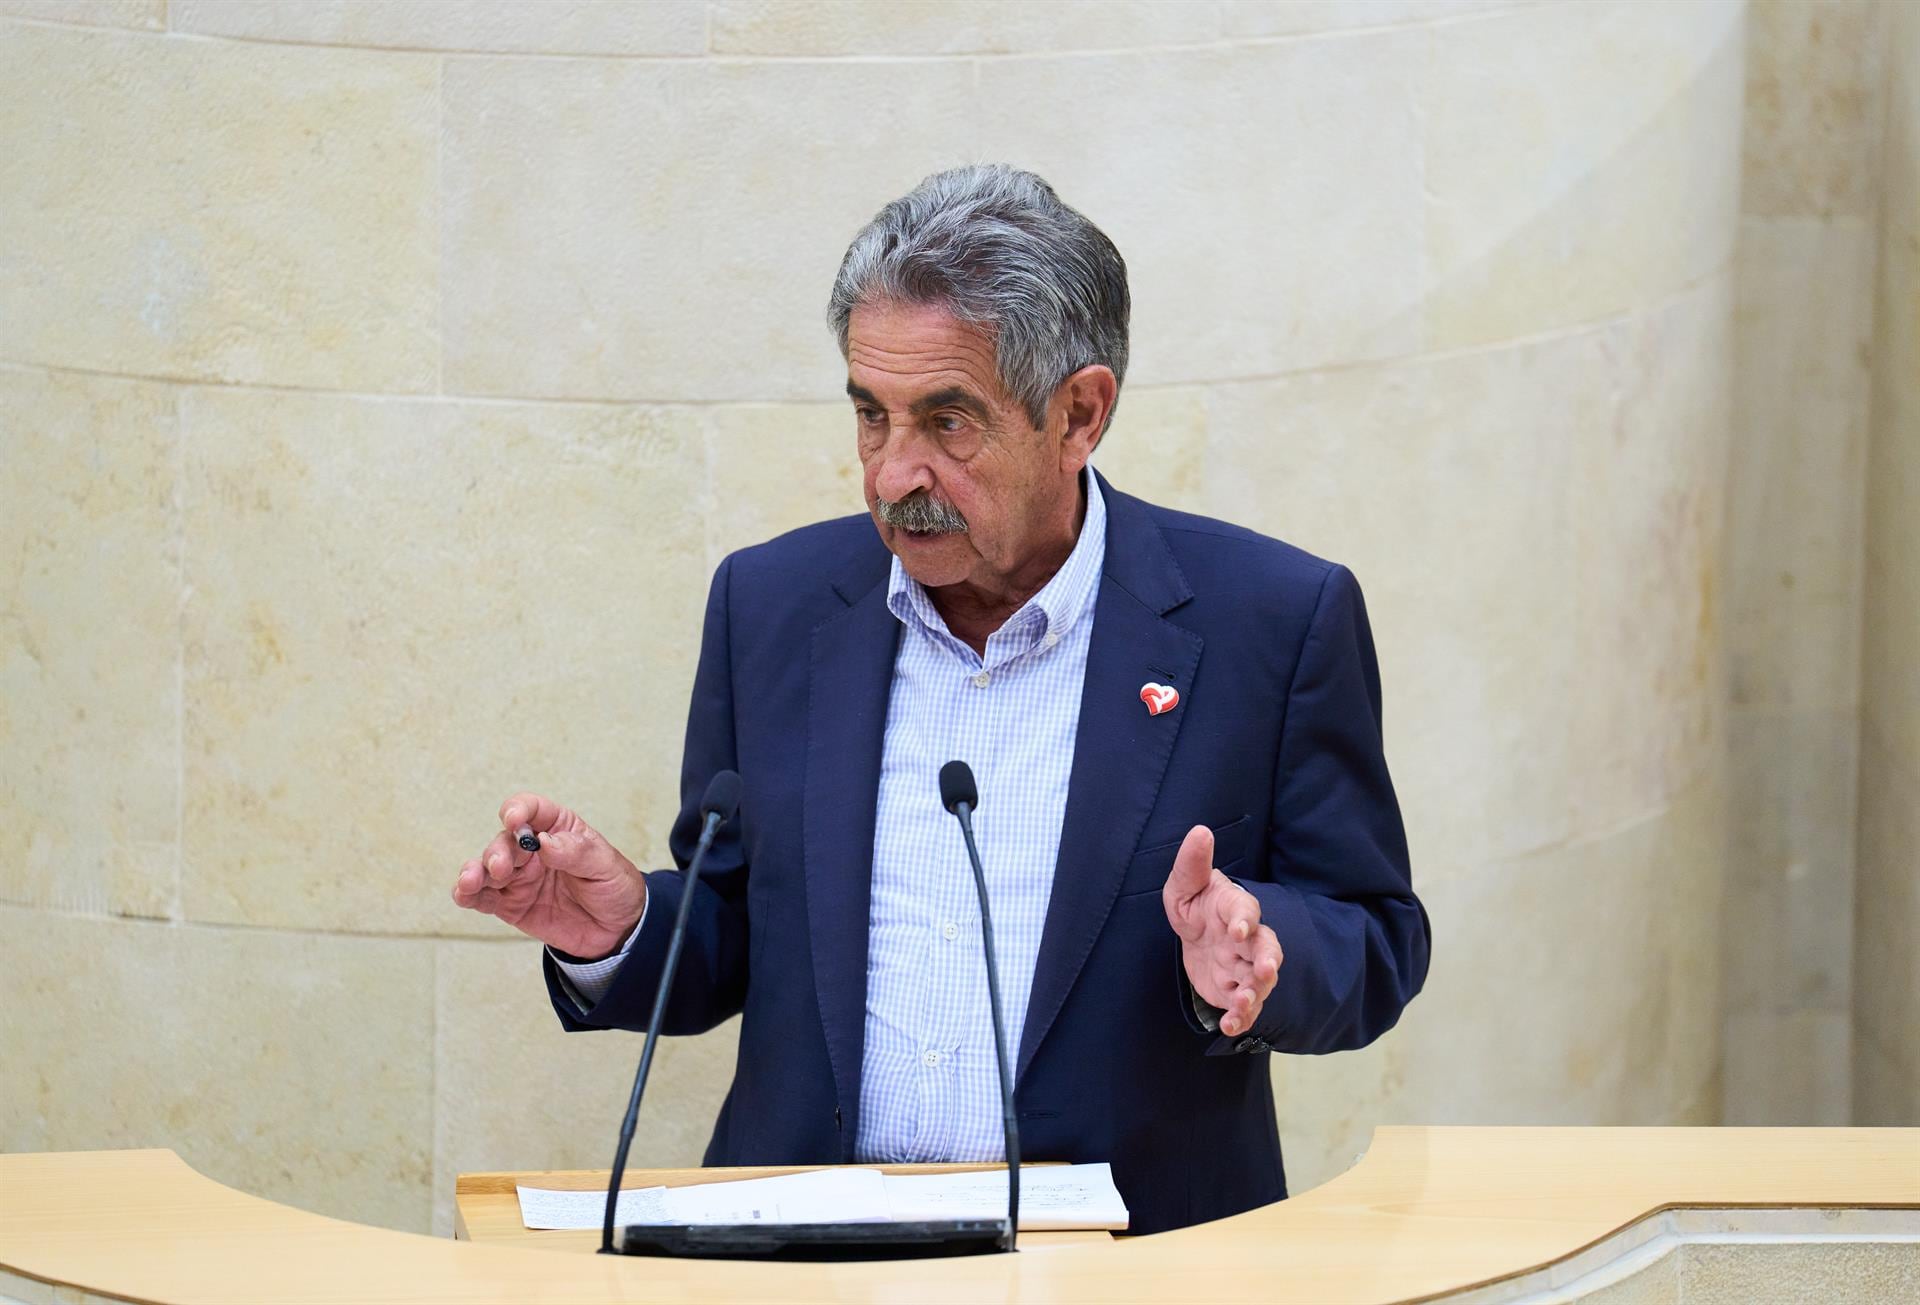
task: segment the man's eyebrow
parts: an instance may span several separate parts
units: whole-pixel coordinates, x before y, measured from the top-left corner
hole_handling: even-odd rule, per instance
[[[943,407],[956,407],[983,422],[988,420],[990,416],[985,404],[968,391],[960,387],[950,386],[919,399],[912,406],[912,411],[919,416]]]
[[[959,386],[950,386],[916,400],[910,407],[915,415],[923,415],[943,407],[957,407],[983,422],[990,420],[990,414],[985,404],[970,392]],[[885,407],[871,391],[850,380],[846,384],[846,393],[855,402],[878,408]]]

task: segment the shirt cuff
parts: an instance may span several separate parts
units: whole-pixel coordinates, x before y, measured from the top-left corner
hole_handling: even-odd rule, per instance
[[[593,961],[580,961],[568,958],[550,946],[548,950],[561,977],[563,988],[583,1014],[600,1000],[611,987],[616,973],[627,957],[643,925],[650,903],[650,897],[644,904],[641,915],[618,950],[605,958]]]

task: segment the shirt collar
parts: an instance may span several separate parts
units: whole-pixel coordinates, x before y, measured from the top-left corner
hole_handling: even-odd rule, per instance
[[[1026,634],[1033,643],[1051,635],[1059,640],[1089,608],[1102,572],[1106,549],[1106,510],[1097,479],[1088,468],[1081,473],[1087,508],[1077,541],[1064,564],[989,640],[992,645],[1004,635]],[[954,639],[923,587],[907,574],[897,555],[891,559],[887,601],[889,609],[903,624],[920,626],[928,633],[950,640]]]

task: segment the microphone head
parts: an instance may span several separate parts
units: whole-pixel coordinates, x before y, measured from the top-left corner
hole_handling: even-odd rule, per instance
[[[701,803],[701,814],[703,818],[712,815],[718,815],[723,825],[734,817],[742,797],[743,783],[738,773],[731,770],[722,770],[714,775],[708,785]]]
[[[964,761],[954,760],[944,764],[939,774],[941,801],[948,812],[953,813],[957,805],[963,802],[972,810],[978,809],[978,792],[974,776],[970,768]]]

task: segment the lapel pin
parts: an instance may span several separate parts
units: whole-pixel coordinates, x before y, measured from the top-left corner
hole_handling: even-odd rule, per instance
[[[1140,697],[1151,715],[1156,716],[1171,710],[1178,705],[1180,698],[1178,690],[1174,687],[1153,682],[1147,682],[1140,690]]]

